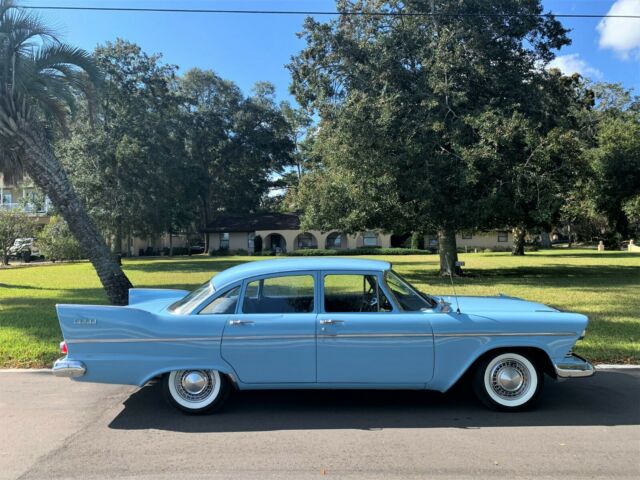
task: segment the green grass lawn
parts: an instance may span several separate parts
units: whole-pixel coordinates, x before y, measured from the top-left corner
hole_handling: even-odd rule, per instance
[[[524,257],[514,257],[505,253],[467,254],[461,256],[470,275],[457,281],[458,295],[495,295],[501,293],[549,304],[562,309],[587,314],[591,320],[586,338],[577,345],[576,352],[598,362],[640,363],[640,254],[620,252],[599,253],[592,250],[554,250],[528,254]],[[61,336],[54,309],[55,303],[106,303],[106,297],[90,264],[80,263],[32,266],[0,270],[0,367],[48,367],[58,355],[58,346]],[[124,269],[134,285],[141,287],[192,288],[224,269],[242,262],[256,260],[256,257],[179,257],[172,259],[133,259],[124,261]],[[449,280],[437,276],[437,255],[413,256],[372,257],[391,261],[399,272],[425,292],[451,294]]]

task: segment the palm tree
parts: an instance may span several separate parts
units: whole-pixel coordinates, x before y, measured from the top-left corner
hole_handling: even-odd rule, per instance
[[[92,106],[100,79],[100,72],[87,52],[61,43],[52,31],[35,15],[16,6],[13,0],[0,0],[0,169],[7,177],[18,177],[26,173],[47,196],[65,219],[84,252],[94,266],[111,302],[115,304],[126,304],[131,284],[107,246],[105,240],[87,213],[85,208],[72,186],[64,169],[56,157],[52,145],[54,131],[65,132],[67,118],[73,110],[75,101],[83,95]]]

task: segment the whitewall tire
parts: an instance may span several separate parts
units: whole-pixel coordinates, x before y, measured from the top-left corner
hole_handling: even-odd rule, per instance
[[[187,413],[195,414],[215,411],[220,408],[227,398],[229,393],[229,383],[226,377],[215,370],[195,370],[179,370],[168,373],[163,376],[163,392],[166,399],[171,405]]]
[[[501,352],[487,357],[479,364],[474,376],[474,389],[476,394],[483,403],[491,408],[504,411],[514,411],[526,409],[532,406],[538,398],[542,388],[544,379],[543,374],[532,359],[524,354],[512,352]]]

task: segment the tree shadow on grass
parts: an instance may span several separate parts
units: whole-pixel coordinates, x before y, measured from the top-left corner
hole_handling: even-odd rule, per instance
[[[123,267],[125,271],[139,271],[151,273],[168,272],[181,272],[185,273],[194,272],[209,272],[216,273],[237,265],[248,262],[244,260],[226,260],[208,259],[186,260],[177,260],[166,258],[167,261],[147,262],[125,263]]]
[[[250,391],[234,392],[224,410],[209,416],[185,416],[163,402],[159,383],[149,384],[130,396],[124,403],[124,408],[108,426],[113,429],[136,430],[154,429],[190,433],[219,432],[257,432],[262,431],[340,429],[375,430],[391,428],[469,428],[539,426],[640,425],[640,411],[637,407],[637,400],[640,396],[639,371],[619,372],[607,371],[590,378],[577,381],[555,382],[549,379],[537,410],[512,414],[489,411],[480,405],[467,389],[460,386],[445,394],[421,391],[318,390]]]
[[[467,269],[471,276],[455,279],[462,285],[485,285],[489,283],[509,284],[516,286],[544,285],[545,286],[581,288],[603,288],[615,285],[640,285],[640,266],[628,266],[570,265],[555,264],[542,266],[528,266],[485,269]],[[422,270],[412,269],[403,271],[403,276],[413,283],[445,283],[449,280]]]
[[[565,257],[570,258],[592,258],[615,259],[623,259],[630,258],[640,260],[640,253],[620,251],[609,251],[599,252],[595,251],[587,253],[572,253],[539,251],[530,257],[538,257],[561,258]]]

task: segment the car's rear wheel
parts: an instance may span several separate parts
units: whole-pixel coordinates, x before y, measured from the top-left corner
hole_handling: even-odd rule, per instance
[[[230,392],[229,382],[226,376],[215,370],[177,370],[164,375],[163,380],[163,393],[169,404],[189,414],[209,413],[217,410],[222,407]]]
[[[536,365],[533,359],[524,354],[512,352],[500,352],[486,357],[477,367],[474,378],[474,390],[479,399],[490,408],[503,411],[518,411],[532,407],[539,397],[543,384],[544,377],[542,372]]]

